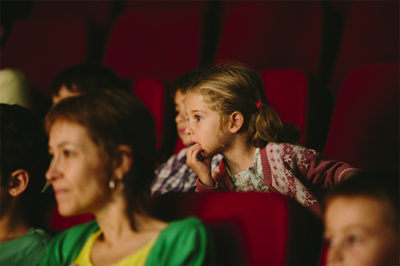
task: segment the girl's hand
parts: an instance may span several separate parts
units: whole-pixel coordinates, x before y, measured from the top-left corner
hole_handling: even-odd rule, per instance
[[[214,182],[211,176],[211,162],[212,158],[204,156],[203,150],[200,144],[196,143],[189,147],[189,148],[187,152],[186,162],[189,167],[191,167],[198,177],[203,184],[210,187],[214,187]]]

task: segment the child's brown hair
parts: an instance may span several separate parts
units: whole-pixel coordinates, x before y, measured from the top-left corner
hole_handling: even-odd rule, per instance
[[[298,141],[300,132],[298,127],[290,123],[283,123],[278,115],[267,103],[265,99],[264,91],[261,80],[257,73],[244,65],[236,64],[223,64],[209,67],[203,70],[197,80],[187,91],[196,90],[202,95],[204,100],[211,110],[219,113],[223,118],[235,111],[240,112],[244,118],[244,122],[242,130],[247,130],[248,141],[257,147],[263,147],[269,142],[283,142],[294,143]]]

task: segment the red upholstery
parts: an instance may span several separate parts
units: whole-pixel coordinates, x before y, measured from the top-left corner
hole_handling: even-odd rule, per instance
[[[89,0],[69,1],[63,0],[51,1],[35,0],[32,11],[32,15],[37,17],[54,18],[58,18],[62,17],[67,18],[80,18],[85,19],[96,24],[100,26],[106,26],[109,18],[109,14],[111,7],[110,1],[106,0],[98,1]]]
[[[157,137],[157,146],[160,147],[162,140],[164,110],[165,96],[165,89],[164,84],[160,81],[152,79],[147,79],[143,78],[136,81],[134,85],[133,92],[145,105],[149,109],[153,116],[155,121]]]
[[[332,105],[332,100],[330,95],[328,89],[321,86],[316,82],[314,82],[311,76],[302,71],[294,69],[275,69],[273,70],[266,70],[261,72],[261,76],[267,101],[280,116],[283,122],[291,122],[299,126],[301,130],[300,143],[317,150],[321,152],[325,142],[328,129]]]
[[[331,158],[339,159],[350,163],[358,167],[379,170],[397,170],[398,167],[399,143],[399,65],[397,61],[396,63],[391,63],[367,65],[356,69],[349,74],[340,90],[333,115],[324,154]]]
[[[309,92],[308,87],[308,77],[304,72],[296,70],[268,70],[261,73],[267,101],[280,116],[283,122],[287,122],[289,121],[299,126],[302,131],[301,138],[301,142],[305,143],[307,116],[307,96]]]
[[[202,10],[206,7],[208,0],[185,1],[167,0],[143,0],[139,1],[131,0],[125,0],[125,6],[124,4],[125,9],[139,10],[148,9],[156,10],[157,9],[180,9],[189,11],[190,10]]]
[[[76,225],[77,225],[90,221],[94,219],[94,216],[90,214],[84,214],[73,216],[65,217],[60,215],[57,209],[55,208],[52,213],[51,215],[50,222],[50,227],[51,229],[60,230],[65,230]]]
[[[150,10],[132,11],[128,12],[119,19],[114,26],[111,32],[104,60],[104,64],[112,68],[123,78],[153,78],[164,81],[172,82],[185,72],[197,67],[199,58],[201,24],[200,19],[200,12],[179,10],[162,10]]]
[[[293,68],[316,74],[318,69],[320,49],[321,45],[321,6],[319,1],[303,1],[298,3],[291,1],[226,1],[225,16],[223,16],[221,38],[216,59],[219,61],[234,60],[246,63],[257,70],[261,70],[283,68]]]
[[[25,74],[31,86],[39,89],[45,94],[50,95],[50,85],[56,74],[65,68],[73,64],[81,63],[85,59],[86,45],[86,25],[82,19],[44,19],[32,17],[24,20],[20,20],[16,22],[12,30],[10,37],[1,50],[1,66],[19,69]]]
[[[336,96],[338,91],[347,75],[355,68],[363,65],[394,61],[399,61],[399,1],[353,1],[352,5],[346,14],[343,34],[339,50],[337,62],[334,70],[331,87]]]
[[[160,197],[156,203],[156,212],[164,218],[175,219],[195,215],[202,219],[210,228],[216,242],[216,252],[218,259],[217,264],[224,265],[230,264],[243,265],[285,265],[304,264],[309,265],[316,264],[319,256],[321,241],[322,225],[319,220],[305,209],[290,199],[278,194],[251,192],[216,192],[212,193],[196,193],[168,194]]]

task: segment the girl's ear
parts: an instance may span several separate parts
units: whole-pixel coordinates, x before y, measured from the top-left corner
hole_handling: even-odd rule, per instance
[[[133,159],[133,155],[132,150],[129,146],[125,145],[120,145],[118,148],[118,157],[115,164],[114,173],[115,177],[122,180],[125,175],[129,172],[132,166]]]
[[[29,174],[26,170],[22,169],[18,169],[11,174],[11,178],[10,185],[9,194],[14,197],[16,197],[23,193],[26,189],[28,185],[29,181]]]
[[[231,133],[237,133],[242,127],[244,122],[244,118],[242,113],[238,111],[235,111],[229,115],[229,129]]]

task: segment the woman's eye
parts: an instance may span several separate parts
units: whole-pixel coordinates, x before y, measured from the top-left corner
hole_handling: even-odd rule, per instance
[[[201,116],[197,115],[193,116],[195,117],[195,120],[199,121],[203,118]]]
[[[69,157],[73,155],[73,152],[68,150],[64,150],[63,153],[63,154],[65,157]]]

